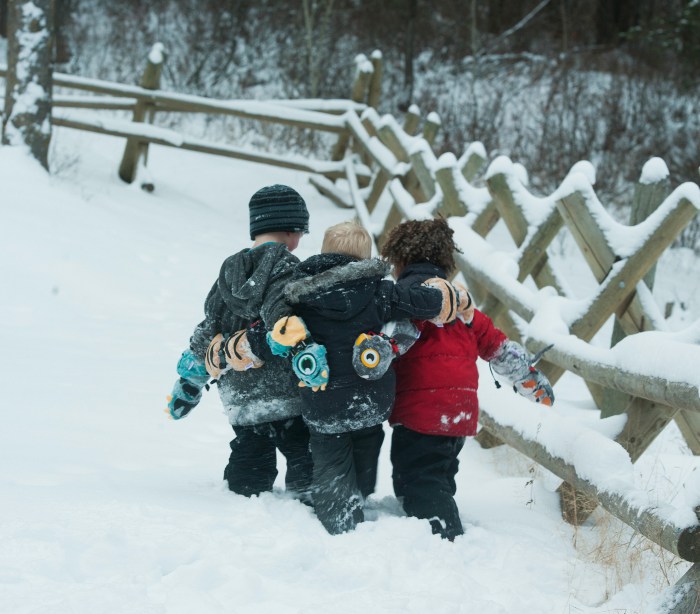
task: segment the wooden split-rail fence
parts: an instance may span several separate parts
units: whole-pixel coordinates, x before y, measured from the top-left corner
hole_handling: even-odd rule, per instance
[[[555,342],[540,365],[554,385],[567,370],[583,379],[603,417],[626,413],[625,426],[612,444],[625,451],[633,464],[670,421],[675,421],[693,454],[700,454],[700,396],[697,383],[646,372],[636,361],[626,365],[613,347],[624,338],[666,330],[665,318],[651,296],[656,262],[700,209],[700,191],[695,184],[684,184],[672,192],[661,160],[651,160],[635,190],[629,227],[614,223],[592,190],[594,170],[589,163],[578,163],[554,194],[543,198],[528,193],[521,168],[504,158],[493,160],[484,175],[487,157],[480,143],[471,144],[459,158],[450,152],[437,157],[432,147],[441,122],[434,112],[422,118],[418,107],[411,107],[400,123],[390,115],[380,116],[382,57],[379,52],[355,58],[355,76],[349,100],[279,100],[271,101],[217,100],[159,90],[161,63],[149,60],[139,87],[54,73],[53,87],[91,92],[90,96],[54,95],[52,125],[126,138],[126,145],[118,175],[127,182],[140,181],[146,190],[155,188],[145,172],[151,143],[305,171],[316,189],[340,207],[351,208],[379,246],[390,230],[404,219],[450,218],[463,253],[458,255],[458,264],[479,306],[511,337],[536,352]],[[552,452],[550,447],[482,407],[478,439],[484,447],[507,443],[564,480],[560,490],[563,517],[572,524],[582,523],[598,504],[653,542],[693,565],[669,592],[665,612],[687,614],[700,610],[700,508],[692,509],[693,522],[676,525],[669,514],[598,481],[575,460]],[[277,155],[196,139],[153,125],[157,113],[174,111],[229,115],[338,135],[328,159]],[[555,337],[541,333],[542,327],[528,326],[536,316],[539,295],[545,292],[572,301],[548,249],[561,232],[570,232],[598,285],[585,302],[585,308]],[[499,250],[488,237],[501,220],[516,247],[516,275],[500,273],[498,266],[485,271],[484,254],[498,257]],[[132,121],[65,115],[62,109],[131,110]],[[680,341],[700,365],[700,322]],[[589,344],[611,317],[616,320],[609,350]]]

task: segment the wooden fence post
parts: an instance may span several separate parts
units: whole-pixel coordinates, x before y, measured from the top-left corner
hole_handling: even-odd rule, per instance
[[[371,55],[371,62],[373,69],[369,83],[367,99],[368,105],[378,110],[381,94],[381,83],[383,72],[383,57],[381,51],[375,50]]]
[[[474,145],[481,145],[480,143],[476,144],[473,143],[470,147],[460,159],[458,163],[461,168],[462,173],[467,181],[472,182],[483,167],[487,160],[486,155],[483,145],[479,148]]]
[[[414,137],[417,133],[420,121],[420,110],[417,105],[413,104],[409,108],[406,113],[404,120],[403,129],[407,134]]]
[[[140,166],[146,167],[148,152],[148,144],[138,140],[138,138],[128,138],[119,170],[119,178],[128,183],[132,183],[136,177]],[[141,81],[140,86],[146,89],[155,90],[159,89],[162,66],[164,59],[163,44],[155,43],[148,56],[147,63]],[[135,103],[132,121],[141,123],[147,120],[152,123],[155,110],[155,104],[140,99]],[[154,187],[150,181],[141,186],[148,191],[152,191]]]
[[[442,203],[438,209],[438,213],[444,217],[455,216],[464,216],[467,212],[467,207],[460,199],[456,176],[461,174],[457,167],[457,161],[453,153],[445,153],[438,159],[435,171],[435,178],[442,191],[443,197]]]
[[[439,116],[436,112],[431,112],[427,117],[423,129],[423,136],[428,143],[432,146],[433,145],[438,132],[441,126],[441,121]]]
[[[659,614],[697,614],[700,609],[700,564],[695,563],[675,585],[669,590],[670,594],[666,601],[659,610]]]
[[[528,236],[529,224],[521,209],[517,204],[512,190],[505,175],[497,174],[487,180],[489,191],[500,215],[507,227],[514,241],[519,248]],[[532,274],[539,288],[552,285],[560,295],[564,294],[561,284],[548,262],[546,253],[543,249],[541,256],[541,265],[533,271],[527,271]],[[561,224],[554,223],[553,233],[546,238],[549,243],[557,233]],[[546,251],[547,244],[543,246]]]
[[[356,71],[351,93],[351,101],[359,103],[363,103],[366,98],[370,80],[374,70],[372,63],[367,58],[364,54],[359,54],[355,59]],[[349,134],[343,133],[339,137],[333,149],[331,157],[332,161],[339,161],[343,159],[349,142]]]
[[[423,193],[426,199],[431,200],[435,195],[435,181],[432,176],[431,169],[434,168],[437,162],[431,148],[426,141],[420,139],[416,144],[413,149],[409,154],[413,171]]]
[[[629,222],[630,226],[636,225],[643,221],[656,210],[670,192],[668,170],[664,162],[657,158],[648,161],[642,171],[642,176],[635,187]],[[603,396],[601,407],[601,418],[605,418],[622,413],[626,410],[632,400],[628,395],[611,389],[606,389]],[[624,328],[616,316],[611,339],[611,348],[626,336]],[[653,266],[643,279],[649,289],[653,290],[656,266]],[[665,173],[651,176],[647,171],[652,165],[656,168],[662,165]]]
[[[648,273],[665,249],[669,247],[675,238],[687,225],[697,213],[698,209],[696,205],[685,197],[680,197],[675,205],[653,230],[635,253],[623,259],[616,269],[611,269],[585,314],[576,319],[570,326],[570,333],[585,341],[590,341],[610,316],[614,313],[621,315],[626,311],[637,283]]]

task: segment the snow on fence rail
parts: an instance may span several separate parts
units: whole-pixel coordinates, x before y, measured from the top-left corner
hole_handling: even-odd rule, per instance
[[[377,114],[381,89],[381,53],[358,57],[350,99],[329,101],[221,101],[159,90],[162,55],[155,45],[139,87],[54,73],[54,86],[89,91],[98,96],[54,96],[54,108],[133,110],[132,122],[53,114],[54,125],[123,137],[128,140],[119,175],[131,183],[146,167],[149,142],[307,171],[312,184],[338,206],[354,209],[379,246],[390,229],[404,219],[426,219],[438,215],[448,218],[462,252],[456,260],[478,304],[510,336],[536,352],[553,343],[542,366],[554,384],[566,370],[583,378],[603,416],[625,414],[624,426],[614,440],[542,407],[530,412],[511,412],[500,406],[481,407],[482,445],[506,442],[565,480],[560,490],[564,519],[581,523],[598,504],[654,542],[694,565],[672,590],[665,611],[674,614],[693,613],[700,598],[700,507],[649,506],[648,497],[633,488],[633,464],[670,420],[675,420],[693,453],[700,454],[700,322],[679,333],[668,333],[663,315],[651,296],[655,262],[700,209],[700,187],[689,182],[669,192],[667,166],[658,158],[648,161],[636,188],[629,227],[613,221],[594,192],[595,170],[588,162],[578,162],[553,194],[537,198],[527,190],[527,171],[504,157],[494,159],[476,184],[488,158],[482,143],[472,143],[459,158],[450,152],[437,158],[432,147],[441,119],[432,112],[423,121],[418,107],[410,107],[401,126],[393,116]],[[195,139],[149,124],[159,111],[219,113],[338,134],[328,160],[273,155]],[[575,299],[560,278],[548,246],[565,229],[572,234],[599,287],[586,299]],[[610,317],[615,316],[615,332],[609,349],[591,345],[590,341]],[[488,236],[501,219],[518,250],[503,250]],[[582,445],[594,446],[596,457],[576,452]],[[647,355],[650,344],[655,350],[653,360]]]
[[[53,125],[128,138],[118,175],[128,183],[139,179],[143,188],[150,191],[155,187],[147,172],[148,146],[151,143],[305,171],[333,180],[345,175],[345,163],[338,161],[315,160],[300,156],[292,158],[188,137],[173,131],[146,125],[153,122],[157,112],[182,112],[220,114],[323,132],[339,134],[341,139],[348,131],[343,114],[349,110],[360,111],[366,106],[349,100],[285,100],[267,101],[245,100],[216,100],[200,96],[163,91],[159,89],[162,64],[164,59],[161,44],[156,44],[149,54],[140,85],[133,86],[57,73],[53,73],[52,86],[90,92],[95,96],[54,95],[52,102],[53,109],[132,110],[133,114],[131,123],[110,118],[97,119],[74,113],[68,115],[54,112],[52,118]],[[358,165],[354,171],[361,185],[367,185],[369,178],[367,166]],[[7,68],[0,66],[0,77],[6,77]]]

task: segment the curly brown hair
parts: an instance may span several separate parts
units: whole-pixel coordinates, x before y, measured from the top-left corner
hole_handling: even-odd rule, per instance
[[[451,274],[456,268],[454,253],[461,252],[454,243],[453,236],[454,232],[443,218],[431,220],[415,220],[403,222],[391,230],[381,250],[381,255],[396,267],[401,268],[417,262],[428,262],[444,269],[447,274]]]

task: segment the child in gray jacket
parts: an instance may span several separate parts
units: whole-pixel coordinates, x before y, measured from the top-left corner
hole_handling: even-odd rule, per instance
[[[256,335],[256,321],[270,329],[277,320],[292,313],[284,298],[284,290],[300,261],[291,253],[308,230],[309,216],[305,201],[293,188],[281,184],[261,188],[249,201],[251,248],[244,249],[225,260],[204,304],[205,318],[196,328],[177,366],[178,378],[167,407],[173,419],[183,418],[197,405],[210,375],[216,376],[219,394],[236,437],[230,442],[231,454],[223,476],[232,492],[248,496],[271,490],[277,474],[276,449],[286,457],[287,469],[285,482],[288,490],[306,495],[312,480],[312,462],[309,450],[309,432],[301,417],[301,404],[298,393],[298,383],[285,358],[272,355],[266,345],[264,335]],[[224,357],[226,353],[246,363],[240,370],[225,368]],[[249,329],[246,335],[236,335],[243,329]]]

